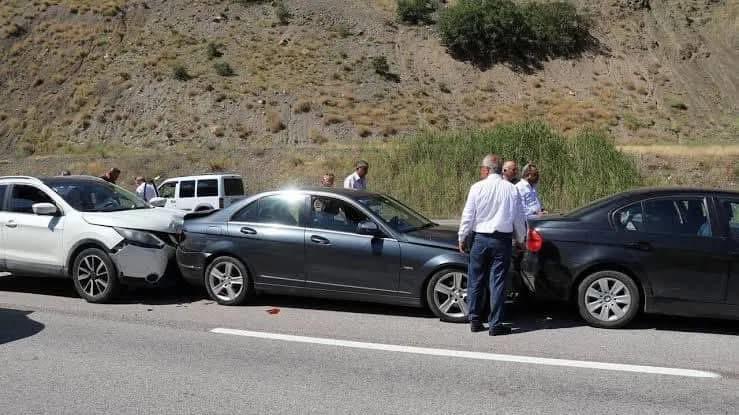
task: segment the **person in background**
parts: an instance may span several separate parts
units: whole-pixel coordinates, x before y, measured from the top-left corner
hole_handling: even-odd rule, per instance
[[[527,219],[533,218],[545,213],[538,196],[537,187],[539,180],[539,171],[536,165],[528,162],[524,167],[523,166],[521,180],[515,185],[521,196],[525,214]]]
[[[465,252],[465,244],[470,233],[474,231],[474,239],[470,250],[467,299],[469,311],[468,316],[471,332],[485,331],[481,314],[484,307],[485,287],[490,286],[491,312],[489,322],[489,334],[493,336],[510,334],[511,328],[503,325],[503,311],[506,293],[506,278],[510,265],[514,238],[520,244],[524,242],[526,231],[525,219],[519,193],[514,185],[497,174],[490,174],[487,178],[472,185],[463,211],[458,234],[459,250]],[[482,164],[489,162],[493,173],[498,173],[502,171],[499,160],[490,160],[486,157]]]
[[[484,158],[481,164],[480,169],[480,181],[485,179],[491,174],[497,174],[493,171],[491,166],[495,165],[499,165],[500,161],[500,157],[495,154],[487,154]]]
[[[158,197],[158,193],[156,187],[152,183],[148,183],[143,176],[139,176],[135,178],[136,187],[136,193],[139,197],[147,202],[156,197]]]
[[[369,164],[363,160],[359,160],[356,165],[355,172],[345,178],[344,183],[344,188],[349,189],[362,190],[366,190],[367,186],[367,181],[366,177],[369,168]]]
[[[114,167],[115,168],[112,168],[102,176],[100,178],[105,181],[114,184],[116,184],[121,172],[118,168]]]
[[[508,160],[503,164],[502,173],[504,179],[514,184],[518,182],[517,174],[518,174],[516,162],[512,160]]]
[[[320,183],[320,186],[323,187],[333,188],[335,184],[334,185],[335,179],[335,175],[332,173],[327,173],[323,175],[323,176]]]
[[[68,170],[62,170],[60,174],[60,176],[71,176],[71,172]]]

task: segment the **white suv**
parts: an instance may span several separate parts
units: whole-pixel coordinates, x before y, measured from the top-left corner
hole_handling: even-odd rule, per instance
[[[244,186],[241,176],[233,174],[212,174],[206,175],[170,178],[164,181],[158,188],[159,197],[151,203],[158,206],[188,211],[200,211],[225,208],[237,201],[244,199]],[[161,200],[165,198],[166,202]]]
[[[162,277],[175,252],[177,237],[182,230],[183,214],[166,209],[154,209],[132,193],[94,177],[68,176],[38,179],[30,177],[0,177],[0,270],[23,276],[48,276],[71,277],[80,296],[90,302],[107,302],[115,297],[121,284],[136,282],[157,283]]]

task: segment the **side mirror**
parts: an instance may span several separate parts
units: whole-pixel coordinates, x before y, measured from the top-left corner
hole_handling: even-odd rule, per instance
[[[155,207],[165,207],[167,200],[167,199],[160,197],[154,197],[156,198],[152,198],[149,202],[149,204]]]
[[[58,211],[57,207],[53,204],[49,203],[37,203],[32,205],[32,211],[37,215],[44,216],[48,216],[55,215]]]
[[[376,236],[382,234],[379,228],[375,222],[367,220],[362,222],[358,224],[357,229],[359,234]]]

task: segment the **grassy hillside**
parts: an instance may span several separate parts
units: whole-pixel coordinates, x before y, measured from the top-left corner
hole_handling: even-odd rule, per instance
[[[484,67],[449,54],[434,23],[454,1],[442,2],[442,9],[430,15],[431,24],[408,25],[398,21],[395,0],[294,0],[272,1],[230,0],[5,0],[0,7],[0,172],[52,173],[56,166],[70,166],[78,171],[95,172],[111,164],[123,165],[131,175],[184,172],[188,169],[232,169],[248,175],[257,188],[278,185],[300,173],[309,181],[325,169],[342,170],[365,149],[390,146],[421,131],[439,132],[489,128],[512,122],[540,119],[567,138],[587,129],[606,131],[622,149],[638,146],[736,146],[739,123],[738,2],[731,0],[573,1],[578,13],[589,18],[593,47],[572,56],[550,56],[524,67],[501,61]],[[737,160],[728,153],[687,157],[646,152],[640,147],[636,166],[649,182],[737,186]],[[695,170],[721,173],[696,176]]]

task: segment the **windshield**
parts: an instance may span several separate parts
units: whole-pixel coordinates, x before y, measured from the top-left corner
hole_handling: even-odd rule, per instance
[[[58,194],[71,206],[76,210],[83,212],[107,212],[150,208],[148,204],[139,198],[133,193],[109,183],[101,181],[86,179],[49,179],[44,183]]]
[[[416,212],[394,199],[387,196],[379,195],[358,198],[357,201],[376,215],[386,224],[397,232],[403,233],[428,227],[435,225],[420,214]]]

